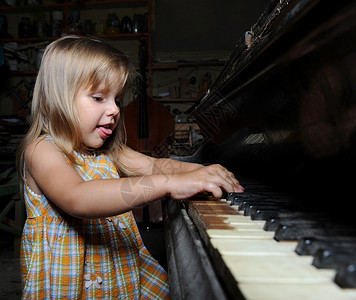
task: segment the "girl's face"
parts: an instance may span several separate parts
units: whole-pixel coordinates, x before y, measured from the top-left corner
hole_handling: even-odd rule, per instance
[[[78,114],[80,125],[80,129],[84,143],[87,147],[96,149],[101,147],[110,136],[118,124],[120,116],[119,102],[120,100],[120,89],[114,90],[110,89],[107,93],[103,93],[105,85],[101,84],[98,89],[93,92],[89,88],[87,89],[81,88],[78,92],[75,98],[75,104]]]

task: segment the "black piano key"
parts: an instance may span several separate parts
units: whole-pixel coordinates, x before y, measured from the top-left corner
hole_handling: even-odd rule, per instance
[[[299,205],[300,204],[295,203],[291,203],[285,202],[287,203],[283,203],[273,206],[274,205],[269,206],[261,207],[263,206],[258,206],[251,208],[251,210],[250,215],[252,220],[263,220],[267,221],[272,219],[277,220],[283,215],[293,215],[294,213],[298,214],[304,214],[304,211],[300,211],[304,208]],[[278,226],[277,225],[273,231],[275,231]]]
[[[278,210],[286,207],[286,203],[285,205],[281,204],[270,203],[264,202],[257,203],[259,202],[255,203],[247,203],[243,206],[245,207],[241,207],[244,212],[245,217],[246,216],[250,216],[252,211],[254,211],[257,209],[273,210],[278,211]],[[240,206],[239,209],[240,211]]]
[[[242,201],[247,199],[251,200],[264,198],[263,197],[263,196],[258,194],[248,193],[250,192],[246,192],[242,193],[229,193],[227,199],[227,201],[231,201],[231,205],[240,205]]]
[[[287,209],[287,207],[282,205],[272,205],[254,204],[249,204],[251,205],[247,205],[244,211],[244,215],[247,216],[251,216],[252,214],[256,214],[257,211],[264,212],[262,211],[266,211],[275,212],[276,214],[282,209]]]
[[[352,249],[342,249],[338,248],[340,249],[324,250],[318,250],[318,251],[314,257],[313,263],[312,263],[315,267],[320,268],[337,268],[338,266],[352,263],[356,263],[356,254],[354,250]]]
[[[268,207],[268,206],[272,207],[276,207],[276,209],[278,209],[277,206],[282,206],[291,205],[289,206],[295,205],[291,200],[287,199],[274,199],[272,200],[268,198],[260,198],[262,199],[250,200],[243,200],[239,206],[239,210],[245,210],[249,209],[250,206],[261,206]]]
[[[334,281],[341,287],[344,288],[356,288],[356,263],[352,263],[354,264],[345,265],[341,265],[341,266],[337,268],[337,270]]]
[[[314,225],[321,224],[316,220],[305,218],[285,218],[279,219],[278,214],[276,217],[272,216],[268,219],[267,219],[265,224],[264,226],[264,230],[269,231],[275,231],[281,226],[296,225],[303,224]]]
[[[270,216],[272,217],[266,219],[266,222],[263,229],[266,231],[276,231],[281,224],[280,225],[280,221],[278,217],[272,216]]]
[[[244,215],[249,216],[251,216],[251,219],[256,220],[266,220],[273,217],[277,218],[280,213],[283,213],[300,210],[300,206],[299,205],[295,203],[281,202],[282,203],[264,204],[257,204],[247,205],[245,211],[244,210]]]
[[[292,210],[295,210],[300,206],[295,203],[285,199],[272,200],[268,199],[261,199],[257,200],[245,200],[239,205],[238,209],[242,211],[244,211],[245,216],[250,216],[252,210],[261,209],[274,210],[278,211],[283,208],[285,208],[284,211],[286,211],[285,209],[289,207],[291,211]]]
[[[314,224],[332,220],[332,217],[328,214],[317,213],[313,212],[301,211],[296,211],[292,212],[285,213],[281,212],[275,216],[271,216],[268,220],[267,218],[264,227],[265,231],[276,231],[280,225],[307,224],[305,223]]]
[[[243,193],[229,193],[226,199],[227,201],[231,201],[231,205],[240,205],[244,201],[255,201],[265,199],[265,201],[269,200],[270,201],[278,201],[279,199],[290,200],[291,200],[291,198],[283,195],[272,193],[268,193],[264,192],[260,193],[255,193],[246,191]]]
[[[302,209],[288,212],[283,212],[279,213],[278,218],[282,218],[280,219],[287,218],[285,219],[292,218],[312,218],[325,217],[330,219],[332,218],[329,218],[330,214],[328,213],[316,211],[311,207],[305,207],[301,206],[303,207]]]
[[[250,216],[252,220],[266,220],[272,218],[277,217],[279,213],[283,212],[287,212],[290,211],[290,208],[285,207],[281,207],[277,209],[272,209],[260,208],[262,209],[257,208],[251,211],[251,215]]]
[[[320,227],[313,227],[313,225],[306,224],[304,225],[285,225],[281,226],[276,230],[274,238],[278,241],[298,240],[305,237],[316,236],[337,236],[342,235],[349,236],[356,235],[356,230],[352,228],[345,226],[334,227],[330,226]]]
[[[227,193],[227,192],[223,190],[223,193],[221,199],[227,199],[229,195],[229,193]]]
[[[312,256],[316,254],[318,250],[323,249],[328,250],[326,249],[331,249],[334,247],[338,247],[347,249],[351,248],[356,249],[356,237],[347,237],[341,236],[337,237],[333,237],[305,238],[300,239],[296,248],[295,251],[298,255],[312,255]]]
[[[240,193],[236,193],[234,192],[232,193],[228,193],[226,200],[229,201],[234,201],[235,198],[237,198],[238,200],[239,196]],[[243,192],[242,194],[244,194]]]
[[[259,200],[255,199],[245,199],[239,202],[241,203],[238,206],[238,210],[243,211],[245,210],[248,205],[256,203],[262,203],[266,202],[267,199],[257,199]]]
[[[267,219],[278,215],[278,211],[271,209],[270,210],[266,209],[255,209],[251,214],[250,216],[252,220],[265,220]]]

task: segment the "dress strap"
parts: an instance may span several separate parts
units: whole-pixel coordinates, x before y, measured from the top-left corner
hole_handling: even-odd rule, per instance
[[[49,135],[45,135],[43,139],[46,140],[50,141],[55,144],[55,143],[54,139],[50,136]]]

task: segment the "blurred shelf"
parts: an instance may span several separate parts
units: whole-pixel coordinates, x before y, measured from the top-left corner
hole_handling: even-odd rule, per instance
[[[116,7],[125,7],[142,6],[146,6],[149,0],[105,0],[103,1],[77,1],[69,2],[69,1],[54,3],[35,5],[22,5],[10,6],[6,5],[0,6],[0,11],[5,11],[8,13],[27,13],[39,11],[45,11],[52,8],[59,9],[63,9],[71,7],[75,8],[77,7],[83,9],[91,9],[103,5],[107,8]]]
[[[148,39],[150,34],[148,33],[119,33],[117,34],[112,34],[94,35],[90,35],[90,37],[96,37],[105,39],[116,40],[120,40],[141,39]],[[33,37],[29,38],[0,38],[0,42],[4,43],[8,42],[12,42],[25,43],[25,42],[36,43],[56,40],[60,37],[46,37],[42,38],[36,37]]]
[[[154,100],[158,102],[165,102],[172,103],[187,102],[191,102],[193,103],[197,101],[199,99],[197,98],[171,98],[165,97],[163,98],[153,97]]]

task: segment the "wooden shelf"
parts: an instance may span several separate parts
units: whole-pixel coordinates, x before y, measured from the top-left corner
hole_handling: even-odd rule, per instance
[[[119,33],[117,34],[112,34],[94,35],[90,35],[91,37],[95,37],[108,39],[113,40],[121,40],[142,39],[148,39],[150,35],[149,33]],[[60,37],[46,37],[42,38],[36,37],[33,37],[29,38],[0,38],[0,42],[21,42],[19,43],[29,42],[33,43],[57,40]]]
[[[22,13],[20,12],[26,13],[35,11],[39,11],[46,10],[52,8],[56,8],[56,9],[60,8],[73,7],[79,7],[82,9],[91,9],[100,5],[104,5],[110,9],[110,5],[123,7],[142,6],[147,5],[148,0],[104,0],[102,1],[81,1],[71,2],[67,1],[59,3],[53,3],[37,5],[7,6],[0,6],[0,11],[5,11],[8,13],[12,12],[17,13]]]
[[[148,41],[149,47],[149,56],[151,56],[151,36],[150,32],[151,28],[150,24],[151,20],[151,0],[114,0],[92,1],[84,1],[80,0],[76,1],[66,0],[54,0],[59,2],[43,0],[44,4],[36,5],[25,5],[9,6],[2,4],[0,7],[0,11],[5,14],[13,17],[15,15],[20,14],[27,15],[38,12],[50,12],[54,10],[63,10],[65,23],[63,25],[64,34],[72,34],[68,32],[67,21],[68,15],[72,9],[89,10],[121,8],[136,7],[147,7],[148,19],[148,32],[130,33],[104,34],[93,34],[87,36],[105,39],[111,41]],[[32,46],[36,47],[41,43],[49,43],[60,38],[60,36],[56,36],[19,38],[13,33],[15,37],[10,35],[0,38],[0,43],[7,43],[14,42],[28,46]],[[38,70],[24,70],[22,71],[8,71],[8,75],[12,77],[29,76],[37,77]],[[84,33],[80,35],[86,36]],[[135,69],[139,69],[137,65]],[[149,64],[152,62],[149,59]]]
[[[199,99],[197,98],[170,98],[166,97],[162,98],[153,97],[154,100],[158,102],[167,102],[172,103],[187,102],[191,102],[193,103],[197,101]]]
[[[38,71],[36,70],[26,70],[22,71],[8,71],[8,75],[12,77],[21,76],[37,76]]]
[[[31,76],[33,77],[37,76],[38,72],[38,70],[25,70],[21,71],[8,71],[8,76],[13,77],[27,76]],[[135,68],[138,72],[139,68],[138,65],[137,67],[136,65]]]
[[[9,42],[20,42],[18,43],[27,42],[35,43],[39,42],[52,41],[57,39],[60,37],[46,37],[44,38],[34,37],[32,38],[0,38],[0,42],[4,43]]]
[[[177,69],[180,67],[177,65],[152,65],[148,67],[151,68],[153,70],[160,70],[173,69]]]

